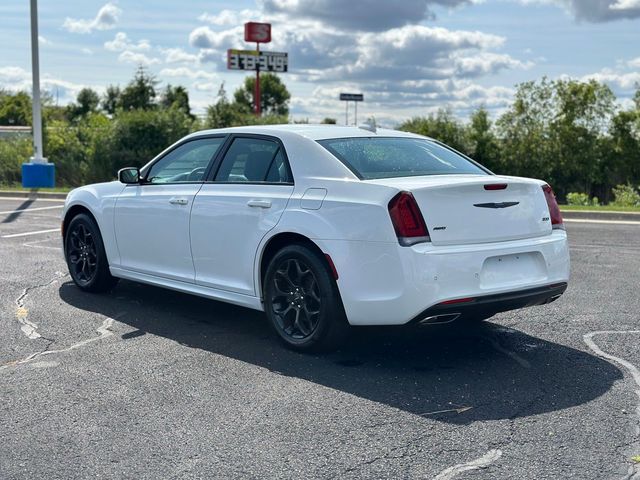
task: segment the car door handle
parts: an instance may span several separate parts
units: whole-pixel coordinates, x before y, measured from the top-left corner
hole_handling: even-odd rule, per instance
[[[246,204],[250,207],[267,208],[271,208],[272,203],[268,200],[249,200]]]
[[[174,197],[169,200],[169,203],[176,205],[186,205],[188,204],[188,200],[184,198]]]

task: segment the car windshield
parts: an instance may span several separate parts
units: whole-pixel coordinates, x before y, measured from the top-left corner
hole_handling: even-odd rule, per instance
[[[318,142],[333,154],[361,179],[367,180],[371,179],[416,176],[456,174],[472,174],[485,175],[489,173],[461,155],[435,141],[416,138],[372,137],[355,137],[320,140]]]

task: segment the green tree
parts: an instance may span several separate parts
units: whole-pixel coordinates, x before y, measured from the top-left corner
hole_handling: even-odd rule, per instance
[[[288,116],[289,112],[289,102],[291,95],[281,80],[276,74],[270,73],[264,73],[260,75],[261,97],[261,110],[263,114],[270,115]],[[245,78],[244,84],[234,92],[234,99],[236,103],[245,107],[248,111],[252,111],[255,104],[255,77],[251,76]]]
[[[607,186],[609,151],[605,134],[615,109],[615,97],[608,87],[595,81],[581,82],[573,80],[562,80],[552,81],[544,78],[539,82],[529,82],[518,85],[513,105],[496,123],[502,143],[502,155],[505,169],[513,174],[547,179],[553,185],[562,198],[567,192],[574,191],[598,195]]]
[[[23,91],[13,94],[2,91],[0,93],[0,125],[21,126],[26,126],[31,125],[32,110],[31,97],[27,93]]]
[[[192,131],[193,121],[181,110],[174,108],[165,109],[147,110],[140,109],[130,110],[119,110],[112,121],[112,127],[108,133],[96,147],[96,160],[95,165],[96,173],[103,179],[114,178],[118,169],[128,166],[142,166],[167,147]]]
[[[492,123],[487,110],[483,107],[473,112],[467,133],[469,145],[469,155],[478,162],[491,170],[498,172],[500,169],[500,153],[498,141],[492,129]]]
[[[189,104],[189,97],[186,88],[182,86],[173,86],[169,84],[165,89],[161,97],[160,104],[166,108],[176,108],[182,111],[191,118],[196,118],[191,114],[191,110]]]
[[[528,82],[518,85],[512,105],[498,120],[496,124],[498,135],[501,141],[501,156],[505,172],[514,175],[528,176],[547,179],[557,187],[557,183],[551,178],[554,162],[554,155],[550,135],[550,124],[555,116],[553,95],[553,84],[544,77],[540,83]]]
[[[337,124],[337,120],[335,118],[325,117],[321,122],[321,124]]]
[[[79,117],[83,117],[92,112],[95,112],[100,102],[100,97],[95,91],[89,88],[83,88],[77,95],[76,103],[72,103],[67,106],[67,117],[71,120],[77,119]]]
[[[101,106],[103,110],[107,113],[111,115],[115,114],[117,108],[121,107],[121,95],[122,93],[120,87],[118,86],[109,85],[106,90],[101,102]]]
[[[234,103],[229,103],[223,81],[218,91],[216,102],[208,107],[205,122],[205,126],[209,128],[224,128],[246,124],[246,122],[251,114],[250,110],[245,105]]]
[[[415,117],[403,123],[399,127],[400,130],[407,131],[430,137],[440,141],[466,154],[469,154],[468,142],[467,142],[465,126],[459,120],[455,118],[450,110],[445,109],[441,109],[435,114],[431,114],[425,117]]]
[[[632,184],[636,185],[640,184],[640,88],[636,94],[637,101],[635,107],[628,110],[620,111],[613,116],[610,128],[609,169],[609,180],[611,185],[620,184]]]
[[[148,110],[156,107],[155,100],[157,95],[156,90],[157,81],[152,75],[148,74],[145,68],[140,65],[132,81],[125,87],[120,96],[120,105],[125,110],[133,110],[137,109]]]

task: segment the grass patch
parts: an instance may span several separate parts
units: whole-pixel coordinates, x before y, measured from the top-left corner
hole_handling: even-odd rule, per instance
[[[569,205],[560,205],[561,211],[600,211],[607,212],[605,211],[628,212],[640,212],[640,207],[624,207],[611,205],[593,206]]]
[[[25,188],[18,184],[10,184],[12,185],[4,184],[0,184],[0,190],[8,191],[23,192],[30,192],[35,189],[38,192],[61,193],[67,193],[73,189],[72,187],[65,187],[43,188],[33,189]]]

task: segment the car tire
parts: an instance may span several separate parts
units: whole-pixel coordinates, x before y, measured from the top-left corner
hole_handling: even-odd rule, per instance
[[[306,352],[330,351],[339,347],[345,340],[349,332],[349,326],[335,280],[325,258],[314,250],[303,244],[293,244],[279,250],[270,261],[266,270],[263,284],[265,311],[271,325],[282,342],[291,349]]]
[[[72,279],[79,288],[84,291],[97,293],[110,291],[119,280],[110,274],[108,262],[99,228],[93,218],[87,214],[81,213],[74,217],[66,228],[64,242],[65,259]]]

